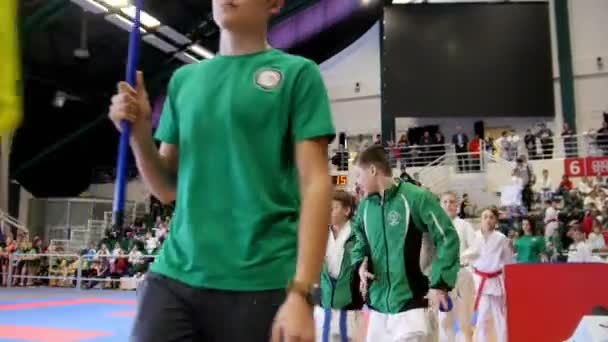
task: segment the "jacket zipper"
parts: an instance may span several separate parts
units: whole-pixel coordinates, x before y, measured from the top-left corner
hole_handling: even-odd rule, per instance
[[[382,223],[384,239],[385,244],[386,264],[386,272],[388,287],[388,289],[386,297],[386,306],[388,311],[390,311],[390,307],[389,302],[391,286],[390,276],[389,263],[389,257],[388,242],[387,238],[385,222],[384,203],[384,199],[382,199],[381,202],[381,209]]]

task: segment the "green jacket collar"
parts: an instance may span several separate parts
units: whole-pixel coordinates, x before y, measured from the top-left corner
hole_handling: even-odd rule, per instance
[[[400,180],[396,180],[393,186],[385,190],[384,195],[384,202],[386,202],[392,200],[392,198],[396,196],[404,182]],[[368,197],[372,200],[379,202],[381,201],[381,198],[380,193],[373,193]]]

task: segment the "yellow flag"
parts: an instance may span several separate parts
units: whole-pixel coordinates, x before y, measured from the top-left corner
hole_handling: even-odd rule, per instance
[[[19,50],[17,30],[17,0],[0,0],[0,38],[0,72],[0,135],[17,128],[22,118],[22,106],[21,99],[19,95],[20,91],[18,84],[20,79],[20,67]]]

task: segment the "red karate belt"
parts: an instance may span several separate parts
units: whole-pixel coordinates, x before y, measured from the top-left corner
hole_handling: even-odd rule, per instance
[[[477,311],[484,286],[485,286],[486,280],[500,276],[502,274],[502,270],[497,271],[492,273],[488,273],[480,271],[476,269],[474,269],[474,273],[479,276],[481,277],[481,282],[479,287],[477,291],[474,306],[474,310]]]

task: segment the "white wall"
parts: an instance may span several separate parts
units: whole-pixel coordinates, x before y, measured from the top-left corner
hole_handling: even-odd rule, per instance
[[[380,118],[380,64],[379,23],[354,44],[323,64],[321,68],[331,99],[337,131],[346,131],[349,135],[363,133],[379,133],[381,129]],[[570,0],[570,22],[573,62],[573,69],[575,76],[575,100],[577,112],[577,127],[579,132],[600,127],[603,111],[608,111],[608,37],[608,0]],[[557,115],[553,118],[484,118],[486,127],[500,127],[509,126],[517,130],[524,130],[542,121],[546,121],[559,131],[563,122],[558,77],[559,73],[553,4],[552,0],[550,14],[555,85],[555,105]],[[446,136],[451,135],[456,124],[461,124],[472,134],[474,122],[482,118],[399,118],[396,122],[397,132],[412,126],[421,126],[429,124],[440,124]],[[606,65],[603,70],[597,70],[595,58],[602,55]],[[361,82],[361,92],[355,93],[355,82]]]
[[[328,91],[331,102],[334,118],[338,131],[345,131],[351,134],[377,132],[381,131],[380,104],[380,44],[379,40],[380,34],[380,24],[375,24],[364,36],[347,48],[321,65],[321,69]],[[360,85],[360,91],[355,93],[355,86],[358,81]]]
[[[601,127],[602,117],[602,111],[608,111],[608,19],[608,0],[570,0],[570,19],[571,41],[573,52],[573,66],[575,78],[575,98],[577,114],[577,129],[581,131]],[[596,57],[602,57],[605,67],[601,70],[597,68]]]

